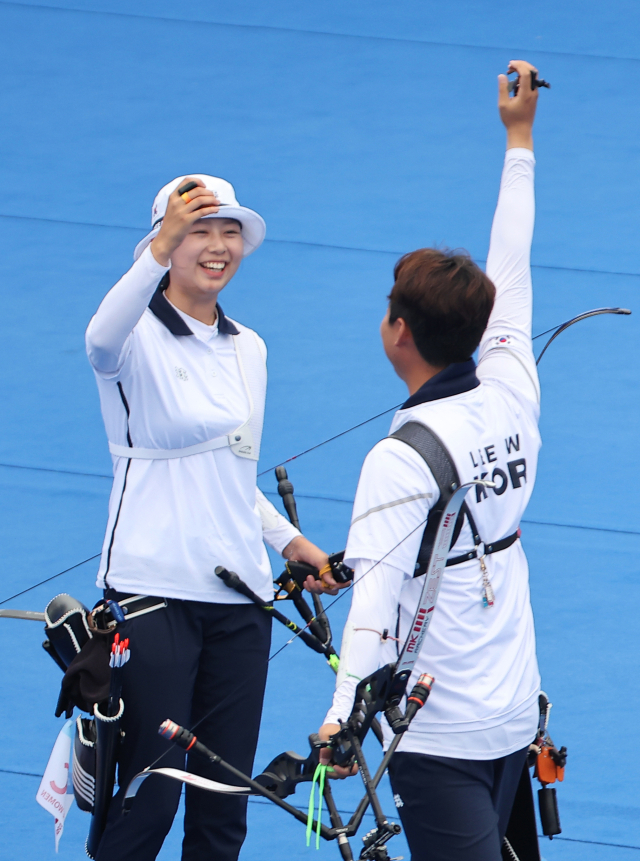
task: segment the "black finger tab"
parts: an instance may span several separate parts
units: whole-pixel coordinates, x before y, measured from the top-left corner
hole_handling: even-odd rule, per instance
[[[178,193],[181,197],[181,195],[190,191],[199,186],[195,181],[190,181],[178,188]]]

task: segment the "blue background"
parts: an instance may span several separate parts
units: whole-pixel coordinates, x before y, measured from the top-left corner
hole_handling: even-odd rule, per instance
[[[130,265],[132,248],[146,231],[153,195],[170,177],[203,171],[231,179],[241,201],[265,215],[269,239],[244,265],[222,299],[226,313],[259,330],[269,345],[270,386],[261,470],[404,400],[403,388],[384,359],[377,332],[398,255],[434,243],[467,248],[480,263],[485,259],[505,139],[496,111],[496,76],[514,58],[527,58],[554,86],[541,94],[536,130],[537,221],[534,245],[535,333],[590,308],[612,304],[637,309],[640,133],[634,80],[640,66],[638,5],[620,0],[509,5],[488,0],[296,3],[291,0],[173,3],[168,0],[77,0],[72,4],[0,2],[0,110],[5,122],[0,144],[0,286],[3,316],[0,341],[0,601],[95,554],[101,549],[111,472],[95,386],[84,353],[83,330],[105,292]],[[558,791],[564,834],[541,848],[547,860],[640,858],[638,631],[640,532],[637,515],[639,317],[599,317],[579,324],[555,342],[541,365],[543,450],[537,486],[522,529],[529,560],[543,684],[554,701],[551,734],[571,752],[565,782]],[[53,856],[53,819],[34,803],[38,782],[59,727],[53,715],[60,675],[40,647],[43,629],[37,624],[1,619],[0,790],[3,829],[0,858],[45,861]],[[332,551],[344,546],[353,494],[364,453],[389,427],[387,415],[289,465],[304,528],[311,539]],[[333,674],[298,642],[273,661],[257,766],[286,747],[303,752],[330,699]],[[337,848],[304,849],[304,830],[279,811],[253,800],[243,857],[336,858]],[[94,602],[95,559],[3,606],[40,610],[58,590]],[[89,818],[73,807],[61,842],[60,859],[81,859]],[[179,821],[159,857],[179,858]],[[339,787],[341,809],[352,807],[359,788],[356,783]],[[348,598],[330,611],[337,639],[346,613]],[[259,480],[265,492],[276,490],[269,473]],[[392,854],[409,854],[401,837]]]

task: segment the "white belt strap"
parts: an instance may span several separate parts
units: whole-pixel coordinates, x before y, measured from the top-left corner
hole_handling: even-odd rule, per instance
[[[248,422],[237,430],[230,434],[180,449],[150,449],[124,446],[109,442],[109,449],[112,455],[119,457],[148,460],[181,458],[226,447],[230,447],[237,456],[255,460],[253,438]]]
[[[249,419],[233,433],[178,449],[162,449],[130,447],[109,442],[109,449],[112,455],[128,459],[159,460],[182,458],[227,447],[237,456],[257,461],[259,456],[266,384],[266,373],[265,358],[261,350],[258,337],[253,331],[245,329],[239,325],[242,332],[233,339],[242,379],[250,407]]]

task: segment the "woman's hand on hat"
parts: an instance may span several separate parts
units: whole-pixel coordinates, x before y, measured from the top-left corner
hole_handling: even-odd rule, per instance
[[[533,150],[532,129],[535,117],[539,88],[532,89],[530,82],[532,72],[537,75],[538,70],[531,64],[525,61],[511,61],[508,68],[508,72],[515,72],[519,75],[520,83],[516,95],[511,97],[508,90],[508,79],[506,75],[498,75],[499,88],[498,105],[501,119],[507,130],[507,148],[521,147]]]
[[[171,257],[176,248],[181,244],[194,223],[204,216],[215,214],[219,211],[219,201],[211,190],[207,189],[202,181],[193,177],[186,177],[180,182],[180,187],[189,182],[196,182],[196,187],[192,188],[186,195],[180,196],[177,189],[172,192],[168,200],[167,209],[158,234],[152,241],[151,248],[154,257],[161,266],[169,266]]]

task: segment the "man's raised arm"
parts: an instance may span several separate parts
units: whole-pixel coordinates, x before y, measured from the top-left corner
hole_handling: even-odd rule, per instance
[[[496,287],[495,304],[480,346],[478,374],[480,378],[499,378],[531,400],[539,401],[539,386],[531,340],[532,294],[530,255],[535,213],[534,188],[534,164],[532,130],[539,90],[530,87],[531,72],[538,71],[525,61],[511,61],[508,69],[519,74],[521,83],[515,97],[509,96],[507,75],[499,75],[499,109],[501,118],[507,130],[507,147],[498,202],[493,223],[486,271]]]

